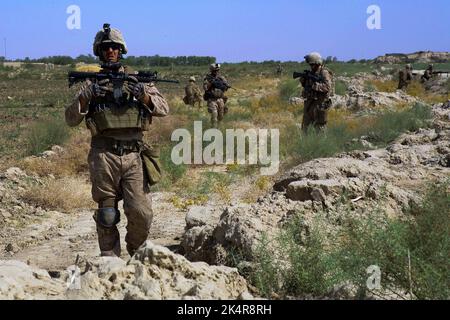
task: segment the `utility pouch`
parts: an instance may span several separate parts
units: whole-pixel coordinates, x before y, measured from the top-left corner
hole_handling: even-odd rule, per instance
[[[140,153],[145,173],[147,176],[149,186],[152,186],[156,184],[161,181],[162,177],[162,169],[160,161],[160,154],[159,149],[148,145],[144,143],[140,147]]]

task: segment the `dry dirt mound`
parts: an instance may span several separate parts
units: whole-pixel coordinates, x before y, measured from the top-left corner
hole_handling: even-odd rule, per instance
[[[444,180],[450,176],[450,110],[435,105],[435,128],[403,135],[385,149],[362,152],[358,151],[342,154],[334,158],[318,159],[300,165],[287,172],[274,186],[274,191],[262,198],[256,203],[251,205],[239,204],[228,207],[224,210],[217,224],[201,222],[188,224],[182,243],[188,259],[206,261],[211,264],[226,264],[230,258],[230,254],[237,251],[246,259],[251,260],[255,249],[263,234],[272,235],[294,214],[302,213],[307,224],[316,213],[325,211],[328,218],[328,227],[333,228],[340,224],[345,215],[352,215],[358,218],[364,218],[368,209],[380,204],[389,216],[402,216],[403,209],[420,200],[422,186],[429,180]],[[352,211],[339,210],[342,203],[351,204]],[[207,219],[196,219],[203,222]]]
[[[373,61],[376,63],[386,63],[390,64],[407,63],[423,63],[442,62],[446,62],[450,61],[450,52],[442,52],[422,51],[409,54],[387,54],[383,56],[378,57]]]
[[[47,271],[31,267],[20,261],[0,261],[0,299],[61,299],[65,298],[76,299],[249,299],[253,297],[248,293],[246,280],[239,275],[236,269],[225,267],[209,266],[205,263],[192,263],[183,257],[172,252],[167,248],[155,245],[148,240],[138,251],[134,257],[127,262],[118,258],[99,258],[81,263],[79,272],[75,272],[73,277],[69,272],[62,275],[60,279],[52,279]]]

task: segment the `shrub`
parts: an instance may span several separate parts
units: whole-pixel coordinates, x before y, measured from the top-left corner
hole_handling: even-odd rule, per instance
[[[356,293],[362,298],[367,297],[367,266],[376,265],[381,269],[381,291],[372,291],[373,294],[394,294],[401,299],[407,298],[405,292],[410,291],[412,298],[425,299],[446,299],[450,297],[449,261],[450,257],[450,213],[448,209],[450,205],[449,181],[438,183],[431,183],[420,205],[405,210],[407,219],[389,219],[381,209],[376,207],[365,213],[364,218],[356,218],[350,214],[341,223],[342,227],[335,231],[325,234],[325,224],[330,224],[326,212],[316,214],[315,219],[307,227],[300,215],[293,217],[271,242],[265,235],[257,247],[254,261],[255,265],[251,280],[264,296],[269,297],[274,293],[283,296],[303,297],[307,296],[320,297],[327,296],[335,286],[345,283],[353,285],[357,289]],[[344,206],[341,210],[352,210],[350,206]]]
[[[338,95],[345,95],[347,91],[348,87],[348,86],[345,82],[341,80],[337,80],[335,83],[335,93]]]
[[[26,151],[26,155],[37,155],[48,149],[54,145],[58,145],[62,144],[69,138],[70,134],[70,130],[63,120],[56,118],[50,118],[43,121],[36,122],[32,124],[28,131],[26,135],[27,146]]]
[[[84,178],[76,178],[48,179],[41,184],[31,184],[28,188],[22,195],[23,200],[36,206],[40,206],[46,209],[68,211],[75,209],[92,207],[94,204],[91,198],[90,186]]]
[[[297,96],[299,93],[299,83],[297,80],[291,79],[281,82],[278,87],[278,92],[279,96],[282,100],[287,101],[292,97]]]

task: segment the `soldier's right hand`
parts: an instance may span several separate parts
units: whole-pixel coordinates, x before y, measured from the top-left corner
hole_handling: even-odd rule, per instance
[[[111,89],[107,86],[110,81],[108,80],[110,79],[105,79],[95,83],[93,83],[87,86],[81,91],[80,96],[80,100],[85,103],[89,102],[92,98],[100,97],[104,97],[105,96],[107,92],[111,91]]]

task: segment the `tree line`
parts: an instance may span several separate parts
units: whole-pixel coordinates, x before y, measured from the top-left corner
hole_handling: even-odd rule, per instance
[[[167,57],[156,55],[152,56],[129,56],[124,58],[123,61],[125,64],[137,66],[199,66],[208,65],[216,62],[216,58],[208,56],[187,56]],[[23,59],[16,59],[15,62],[34,63],[48,63],[58,65],[72,65],[78,63],[86,63],[88,64],[99,63],[98,58],[90,54],[88,55],[79,55],[78,57],[74,58],[70,56],[52,56],[35,59],[31,59],[27,57]],[[4,57],[0,57],[0,61],[4,61]]]

